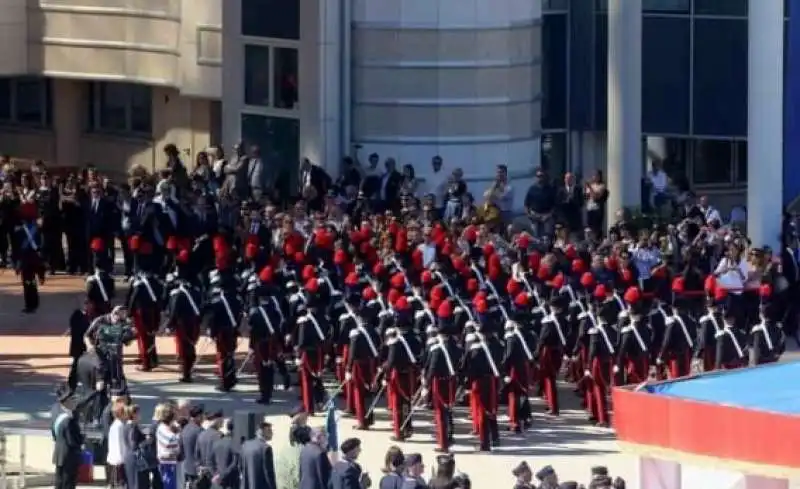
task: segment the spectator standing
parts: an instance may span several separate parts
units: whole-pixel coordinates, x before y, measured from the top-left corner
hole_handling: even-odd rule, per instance
[[[233,198],[241,202],[246,200],[249,196],[250,192],[248,180],[248,161],[249,159],[245,153],[244,145],[241,141],[234,145],[233,152],[234,153],[230,160],[224,167],[223,172],[225,176],[223,187],[225,192]]]
[[[503,222],[510,222],[513,213],[514,195],[514,190],[511,184],[508,183],[507,165],[498,165],[497,167],[495,180],[489,188],[484,194],[484,198],[498,209]]]
[[[186,192],[189,186],[189,181],[187,168],[180,158],[180,153],[178,149],[175,145],[170,143],[165,146],[164,151],[167,158],[166,166],[170,171],[177,193],[181,195]]]
[[[438,455],[436,459],[437,465],[435,476],[430,481],[429,485],[430,489],[452,489],[454,485],[453,481],[455,474],[455,459],[449,454]]]
[[[274,183],[267,178],[270,172],[265,171],[265,164],[263,160],[260,147],[256,146],[251,146],[250,151],[250,157],[248,163],[248,184],[250,188],[250,198],[256,202],[261,202],[266,190],[273,187]]]
[[[527,214],[531,221],[532,229],[533,234],[538,237],[548,236],[552,233],[553,225],[553,212],[556,206],[556,192],[554,188],[550,183],[545,172],[540,168],[536,170],[536,180],[527,191],[525,199],[525,206]]]
[[[241,466],[241,489],[277,489],[273,450],[269,443],[273,439],[272,424],[263,419],[253,439],[245,441],[242,446],[240,462]]]
[[[212,483],[215,488],[224,489],[239,489],[240,483],[240,475],[239,471],[240,463],[240,454],[233,442],[233,422],[229,419],[222,424],[220,431],[221,436],[213,443],[212,470],[213,474]]]
[[[406,472],[404,481],[401,489],[428,489],[429,487],[425,482],[423,476],[425,471],[425,467],[422,456],[417,453],[406,456]]]
[[[107,438],[107,477],[110,488],[118,488],[123,487],[125,482],[124,475],[124,458],[126,450],[125,438],[126,404],[117,400],[111,403],[113,417],[113,421],[108,429]]]
[[[300,178],[300,194],[302,198],[308,202],[309,209],[320,211],[324,208],[325,197],[332,184],[332,180],[325,170],[314,164],[309,159],[305,158],[301,161]]]
[[[429,194],[434,196],[434,206],[437,210],[442,211],[444,207],[444,199],[447,188],[448,180],[448,176],[446,172],[442,171],[443,163],[443,159],[439,155],[432,157],[431,164],[433,172],[425,179],[425,186],[424,190],[425,194]]]
[[[154,415],[154,421],[156,421],[155,434],[156,451],[159,467],[159,471],[163,486],[168,489],[175,489],[177,486],[177,464],[180,453],[180,445],[179,432],[176,422],[176,415],[174,406],[165,403],[157,406]]]
[[[327,453],[327,436],[324,429],[316,428],[311,431],[310,441],[303,446],[300,452],[299,483],[299,489],[316,489],[329,488],[332,468],[330,460]]]
[[[53,438],[55,444],[52,461],[56,468],[55,483],[55,489],[75,489],[77,481],[77,473],[81,457],[81,447],[84,441],[77,417],[73,415],[74,401],[68,388],[59,393],[58,401],[60,406],[60,411],[53,421],[51,430]]]
[[[650,200],[655,211],[660,214],[664,206],[669,203],[670,199],[668,191],[669,183],[669,179],[662,167],[662,162],[657,160],[653,160],[651,170],[648,175],[646,183],[650,194]]]
[[[448,184],[445,194],[445,207],[443,216],[443,220],[448,224],[453,218],[457,218],[461,215],[462,197],[467,191],[467,185],[463,180],[463,170],[459,168],[454,169],[450,178]]]
[[[587,182],[584,187],[584,199],[586,204],[587,218],[587,225],[592,229],[596,236],[602,236],[603,232],[603,223],[605,216],[605,206],[609,193],[603,178],[603,174],[601,170],[597,170],[590,181]]]
[[[555,471],[552,467],[548,465],[539,470],[535,475],[537,479],[541,483],[538,489],[559,489],[558,477]]]
[[[203,406],[193,406],[189,408],[189,418],[188,422],[182,429],[179,440],[181,445],[183,482],[185,487],[197,481],[199,460],[197,458],[197,443],[199,436],[203,431],[202,425],[203,421]]]
[[[582,229],[583,225],[582,213],[584,194],[580,187],[576,182],[576,178],[571,172],[567,172],[564,176],[563,183],[560,187],[557,194],[557,213],[567,226],[570,233],[577,233]]]
[[[351,438],[344,441],[340,448],[344,459],[339,461],[333,466],[331,480],[331,489],[368,489],[371,485],[371,481],[368,474],[362,470],[361,466],[357,463],[357,459],[361,452],[361,441],[356,438]]]
[[[720,213],[716,208],[709,204],[708,197],[704,195],[699,198],[699,203],[698,207],[703,216],[705,223],[710,224],[713,220],[720,224],[722,223],[722,218]]]
[[[379,193],[379,199],[381,203],[379,210],[390,210],[399,212],[399,194],[401,185],[404,179],[402,174],[396,170],[396,161],[392,158],[388,158],[385,162],[385,171],[381,178]]]
[[[405,459],[404,455],[401,449],[396,446],[392,446],[388,450],[385,457],[385,465],[382,471],[384,474],[379,483],[379,489],[402,489],[404,479],[403,474]]]
[[[512,474],[516,479],[514,489],[533,489],[531,484],[533,476],[530,466],[524,461],[519,464],[512,470]]]

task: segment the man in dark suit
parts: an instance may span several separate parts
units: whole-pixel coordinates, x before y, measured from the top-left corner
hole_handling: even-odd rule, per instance
[[[68,377],[68,385],[73,392],[77,386],[78,379],[77,375],[78,361],[82,355],[86,352],[85,335],[89,327],[89,319],[86,314],[84,309],[76,309],[70,317],[69,326],[70,343],[68,355],[72,358],[72,361]]]
[[[223,420],[221,410],[207,415],[207,424],[204,431],[198,435],[196,442],[194,456],[198,470],[197,474],[199,479],[209,484],[213,475],[214,461],[214,445],[216,441],[223,437],[220,431],[221,424]]]
[[[371,481],[367,473],[363,472],[361,467],[356,461],[361,451],[361,443],[359,439],[355,438],[351,438],[344,441],[340,448],[343,455],[344,459],[336,463],[333,468],[333,472],[331,478],[331,489],[368,489],[371,485]]]
[[[62,410],[55,418],[52,425],[52,434],[55,445],[52,460],[56,468],[55,475],[55,489],[72,489],[76,488],[78,467],[81,461],[82,447],[84,440],[77,417],[72,411],[74,400],[68,388],[60,391],[58,397]]]
[[[566,223],[571,233],[579,232],[583,229],[582,222],[583,190],[575,181],[575,176],[571,173],[567,172],[564,176],[564,183],[558,189],[556,202],[558,216]]]
[[[189,421],[182,429],[180,437],[180,442],[182,458],[181,466],[185,485],[193,484],[197,480],[199,461],[196,457],[198,440],[203,430],[202,426],[204,409],[202,405],[192,406],[189,410]]]
[[[319,489],[328,488],[330,483],[332,466],[327,453],[327,436],[324,430],[318,429],[312,429],[310,442],[304,445],[300,453],[299,476],[299,489]]]
[[[233,442],[233,424],[232,420],[226,420],[223,425],[221,432],[223,436],[216,440],[213,445],[213,472],[212,483],[215,488],[224,489],[239,489],[240,481],[239,467],[240,465],[240,458],[238,449]]]
[[[313,164],[306,157],[302,161],[299,181],[300,191],[300,196],[307,201],[309,210],[318,211],[322,211],[324,206],[324,200],[328,190],[332,185],[332,180],[325,170],[317,165]]]
[[[87,214],[86,218],[88,234],[88,243],[97,238],[101,239],[104,243],[112,243],[114,228],[112,221],[114,213],[109,207],[109,201],[104,197],[102,189],[99,184],[93,184],[90,188],[90,197],[86,210]],[[87,248],[86,252],[88,255],[91,266],[89,268],[94,270],[93,255]]]
[[[378,194],[379,198],[382,203],[381,210],[395,210],[393,207],[398,207],[396,210],[399,211],[399,202],[398,196],[403,177],[401,173],[396,170],[396,161],[392,158],[388,158],[385,162],[385,167],[386,171],[382,177]]]
[[[277,489],[273,452],[269,443],[273,437],[272,425],[264,419],[254,439],[248,440],[241,446],[240,471],[241,480],[240,489]]]

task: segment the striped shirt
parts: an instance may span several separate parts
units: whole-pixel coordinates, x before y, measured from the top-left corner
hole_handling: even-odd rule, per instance
[[[177,460],[180,451],[179,434],[174,432],[170,426],[160,422],[156,430],[157,454],[158,461],[172,461]]]

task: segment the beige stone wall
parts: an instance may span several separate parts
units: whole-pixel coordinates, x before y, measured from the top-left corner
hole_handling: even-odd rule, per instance
[[[221,95],[221,71],[222,37],[221,32],[222,0],[3,0],[0,4],[0,40],[4,48],[0,51],[0,75],[42,75],[59,78],[123,81],[175,88],[185,95],[219,99]]]
[[[19,158],[41,159],[53,165],[66,166],[81,166],[92,162],[103,171],[121,177],[132,165],[141,165],[151,170],[162,167],[164,163],[162,148],[169,143],[175,143],[184,153],[184,160],[188,163],[193,163],[194,155],[211,144],[212,119],[211,101],[182,96],[173,88],[156,88],[153,93],[153,131],[150,138],[129,138],[84,132],[86,110],[84,81],[54,79],[53,128],[47,131],[0,127],[0,152]]]
[[[354,104],[354,139],[367,142],[374,141],[479,141],[489,139],[527,140],[537,137],[540,127],[541,64],[540,24],[537,20],[516,25],[494,28],[414,28],[360,25],[354,31],[354,69],[353,82]]]

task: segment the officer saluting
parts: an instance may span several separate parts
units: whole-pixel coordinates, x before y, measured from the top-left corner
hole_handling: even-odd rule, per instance
[[[91,249],[94,256],[93,261],[95,268],[94,273],[86,278],[87,306],[87,313],[91,320],[103,314],[110,312],[112,299],[115,297],[115,287],[113,278],[110,273],[111,265],[111,261],[103,239],[96,238],[91,241]]]
[[[27,202],[20,206],[19,212],[21,224],[15,228],[12,243],[12,256],[18,273],[21,277],[23,287],[24,313],[33,313],[38,309],[40,301],[37,284],[37,277],[42,284],[44,280],[44,270],[40,254],[42,247],[42,237],[39,227],[36,222],[37,216],[37,209],[35,203]]]
[[[452,305],[447,299],[437,308],[437,315],[439,319],[438,333],[436,342],[431,345],[427,368],[423,378],[423,390],[420,395],[424,398],[430,391],[434,412],[437,444],[436,451],[447,452],[449,447],[453,442],[453,417],[452,409],[456,399],[457,378],[459,374],[455,367],[461,363],[462,351],[453,337],[454,332],[452,328]]]

